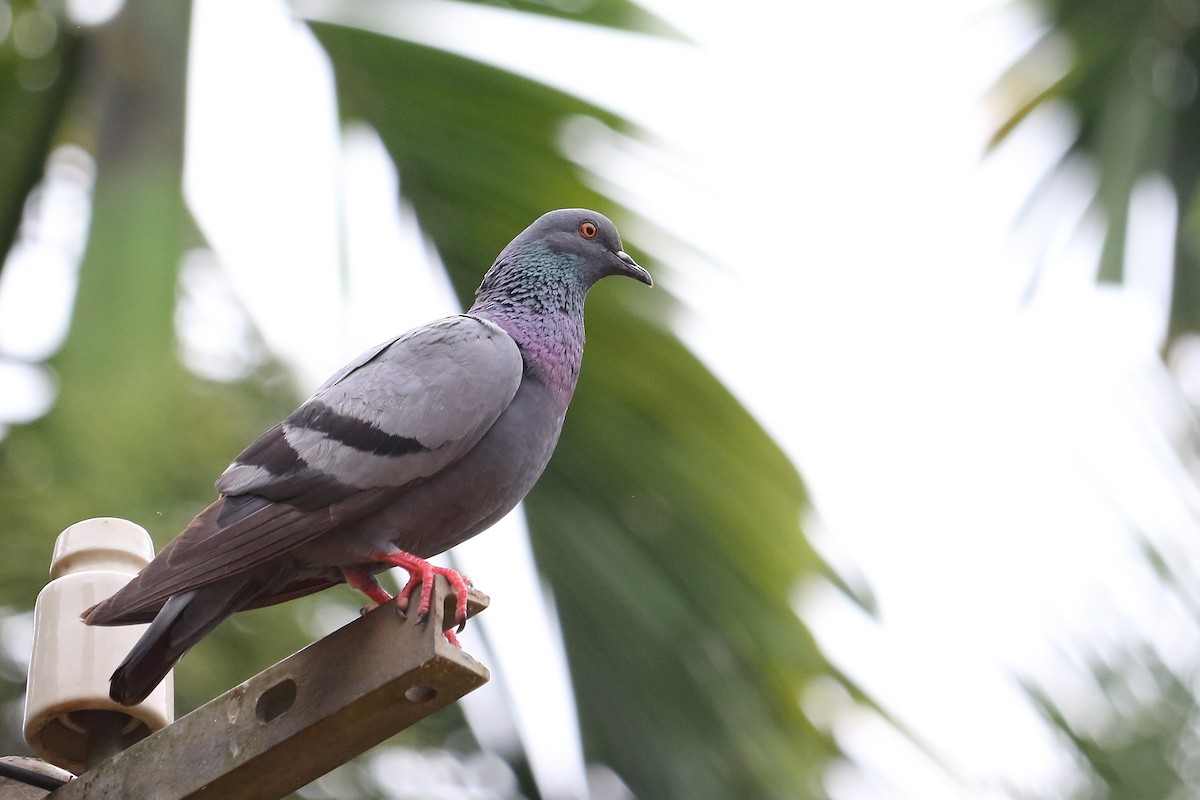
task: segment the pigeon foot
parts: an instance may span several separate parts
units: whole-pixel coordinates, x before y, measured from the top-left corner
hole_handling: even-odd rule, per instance
[[[434,576],[440,574],[448,580],[456,597],[455,614],[454,620],[457,624],[457,631],[461,632],[465,628],[467,608],[467,589],[470,584],[469,580],[453,569],[436,566],[423,559],[402,551],[377,555],[377,559],[394,566],[398,566],[406,570],[410,577],[398,595],[397,607],[402,611],[408,610],[413,592],[417,584],[421,584],[421,592],[417,610],[418,621],[424,621],[428,614],[431,603]],[[460,648],[454,631],[447,629],[444,633],[448,641]]]
[[[360,614],[364,615],[375,608],[391,600],[392,596],[380,585],[374,573],[367,568],[357,567],[342,568],[342,572],[347,584],[368,597],[370,602],[360,610]]]

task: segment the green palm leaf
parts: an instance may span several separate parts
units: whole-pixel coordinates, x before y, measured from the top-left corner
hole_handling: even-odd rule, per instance
[[[795,797],[808,791],[833,748],[801,715],[796,700],[807,680],[830,671],[788,601],[798,582],[821,568],[797,526],[806,497],[794,469],[752,419],[664,326],[667,297],[648,302],[635,286],[603,287],[590,299],[587,364],[556,456],[526,505],[535,552],[559,605],[589,755],[613,765],[641,797]],[[621,120],[548,87],[446,52],[360,30],[314,23],[314,30],[334,61],[343,113],[374,125],[400,169],[402,193],[435,243],[463,303],[468,304],[482,269],[510,236],[547,208],[590,204],[609,207],[562,154],[556,138],[564,123],[582,113],[619,128]]]
[[[1200,211],[1200,151],[1194,145],[1200,138],[1200,103],[1196,102],[1200,59],[1200,21],[1190,5],[1139,0],[1040,0],[1036,5],[1048,19],[1047,33],[997,82],[997,92],[1013,110],[993,137],[993,147],[1005,140],[1035,109],[1056,103],[1069,107],[1079,123],[1063,161],[1081,155],[1095,165],[1099,181],[1093,204],[1107,222],[1099,275],[1101,281],[1122,281],[1130,200],[1139,180],[1158,173],[1168,177],[1180,208],[1174,255],[1174,284],[1170,316],[1170,337],[1200,331],[1200,230],[1195,222]],[[1066,50],[1070,59],[1063,74],[1047,73],[1042,67],[1049,53]]]

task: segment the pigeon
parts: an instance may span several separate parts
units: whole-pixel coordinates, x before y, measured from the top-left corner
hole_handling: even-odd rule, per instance
[[[426,561],[492,526],[527,495],[553,454],[579,374],[584,344],[584,298],[590,287],[605,276],[624,275],[652,286],[651,275],[624,251],[617,229],[605,216],[586,209],[562,209],[545,213],[503,249],[482,280],[470,310],[413,329],[364,353],[330,378],[293,413],[246,448],[215,482],[220,497],[203,511],[120,591],[82,613],[87,625],[151,624],[110,678],[110,697],[125,706],[141,703],[188,650],[233,612],[279,603],[344,582],[367,596],[372,607],[393,599],[375,576],[396,565],[410,575],[397,597],[397,607],[406,612],[416,585],[422,586],[416,615],[423,620],[428,613],[434,575],[445,575],[456,595],[455,623],[465,624],[467,581],[455,571]]]

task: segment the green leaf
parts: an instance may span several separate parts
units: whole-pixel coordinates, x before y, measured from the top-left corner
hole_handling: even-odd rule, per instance
[[[992,147],[1004,139],[1038,107],[1051,103],[1063,102],[1075,113],[1080,125],[1070,151],[1087,157],[1100,178],[1093,204],[1107,224],[1099,272],[1102,281],[1123,281],[1127,221],[1131,195],[1141,179],[1160,172],[1171,182],[1181,209],[1177,226],[1170,338],[1200,329],[1200,235],[1191,212],[1197,203],[1200,174],[1200,109],[1196,93],[1200,80],[1200,21],[1188,6],[1132,0],[1039,0],[1036,4],[1049,21],[1049,32],[1002,76],[996,87],[1015,100],[1011,113],[992,137]],[[1064,76],[1047,75],[1038,68],[1053,47],[1070,53],[1070,63]],[[1045,74],[1043,85],[1028,86],[1028,75]]]
[[[661,17],[628,0],[526,0],[508,0],[501,2],[494,0],[464,0],[470,3],[492,7],[509,8],[525,12],[630,31],[640,32],[675,38],[684,38],[677,28],[667,22]]]
[[[1113,653],[1084,653],[1079,685],[1091,687],[1104,701],[1089,708],[1087,721],[1075,721],[1071,706],[1079,707],[1079,702],[1059,704],[1047,691],[1028,681],[1022,681],[1023,688],[1049,725],[1059,732],[1080,766],[1079,775],[1083,783],[1068,796],[1073,800],[1093,798],[1127,798],[1167,800],[1195,795],[1194,773],[1200,740],[1193,724],[1199,703],[1194,688],[1198,674],[1194,667],[1181,671],[1169,665],[1149,643],[1135,642]]]
[[[16,238],[27,196],[42,177],[44,165],[60,129],[79,76],[82,63],[82,39],[36,2],[16,0],[10,3],[14,25],[8,36],[0,40],[0,270]],[[29,38],[49,37],[50,46],[42,53],[36,42],[30,45]],[[18,38],[22,38],[24,54],[15,45]],[[31,27],[40,30],[40,34],[29,33]]]
[[[401,172],[401,192],[413,206],[423,229],[434,238],[460,299],[470,298],[483,272],[503,244],[548,208],[608,204],[582,181],[573,164],[559,151],[558,140],[561,126],[575,115],[590,114],[616,126],[618,120],[571,96],[504,71],[436,49],[351,28],[313,23],[313,30],[334,61],[341,109],[345,117],[364,120],[374,126]]]
[[[589,300],[589,343],[581,383],[554,460],[526,503],[535,552],[553,587],[563,623],[585,735],[592,756],[615,766],[640,797],[795,797],[816,794],[817,778],[836,750],[802,717],[797,700],[808,680],[831,671],[790,605],[796,585],[822,568],[796,524],[806,499],[796,472],[760,428],[675,337],[654,322],[631,314],[623,301],[630,294],[602,284]]]
[[[819,795],[820,773],[837,749],[802,716],[797,700],[808,679],[832,673],[790,604],[796,585],[825,569],[804,540],[798,521],[807,499],[795,470],[742,407],[665,327],[669,297],[664,290],[609,281],[593,290],[588,311],[589,342],[581,380],[556,455],[526,504],[536,558],[556,594],[589,757],[613,765],[639,797],[793,797]],[[518,231],[549,208],[582,205],[608,209],[613,203],[589,187],[558,146],[560,127],[574,116],[586,114],[620,130],[621,120],[546,86],[446,52],[358,30],[315,23],[313,29],[333,60],[344,115],[374,125],[399,168],[402,193],[435,243],[464,305],[498,250]]]

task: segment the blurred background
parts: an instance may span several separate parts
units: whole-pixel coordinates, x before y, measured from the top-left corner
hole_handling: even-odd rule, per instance
[[[148,528],[161,548],[213,497],[212,481],[232,458],[345,361],[374,343],[462,307],[500,247],[548,208],[588,205],[612,216],[657,287],[600,284],[590,297],[584,373],[555,458],[520,512],[450,556],[494,602],[462,638],[494,674],[487,688],[297,793],[304,798],[1187,798],[1200,786],[1200,506],[1195,409],[1200,402],[1199,3],[1194,0],[935,0],[823,4],[749,0],[735,9],[668,0],[242,0],[0,0],[0,701],[0,753],[26,753],[19,729],[33,608],[58,532],[88,516],[124,516]],[[338,588],[226,622],[181,662],[175,685],[181,714],[354,618],[362,600]]]

